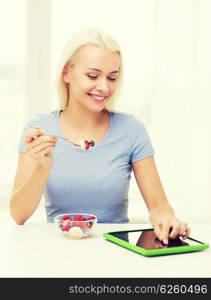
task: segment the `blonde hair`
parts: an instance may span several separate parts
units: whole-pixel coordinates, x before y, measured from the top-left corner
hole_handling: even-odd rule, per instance
[[[123,76],[123,69],[122,52],[118,44],[112,37],[98,29],[86,28],[83,29],[75,33],[66,45],[64,49],[58,65],[56,74],[55,87],[56,87],[59,100],[59,109],[65,110],[68,105],[68,89],[66,84],[63,79],[63,73],[64,67],[68,64],[74,64],[74,60],[78,52],[81,48],[86,46],[93,45],[101,47],[104,47],[113,52],[118,52],[120,59],[120,66],[119,75],[117,81],[117,85],[115,90],[113,94],[109,99],[105,107],[109,111],[115,111],[114,105],[114,101],[118,98],[122,86]]]

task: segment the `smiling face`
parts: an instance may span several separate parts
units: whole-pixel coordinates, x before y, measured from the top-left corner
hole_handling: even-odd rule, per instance
[[[120,62],[120,58],[118,53],[107,50],[106,48],[94,46],[87,46],[79,50],[77,54],[75,63],[73,66],[69,66],[68,70],[64,73],[63,78],[65,82],[69,84],[69,101],[68,106],[78,105],[86,109],[94,111],[101,111],[104,109],[107,102],[113,94],[116,88],[119,74]]]

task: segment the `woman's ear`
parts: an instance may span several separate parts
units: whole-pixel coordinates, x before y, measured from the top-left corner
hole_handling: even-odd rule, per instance
[[[70,71],[69,73],[70,67],[68,66],[64,66],[62,74],[62,79],[63,77],[64,82],[69,83],[70,81]]]

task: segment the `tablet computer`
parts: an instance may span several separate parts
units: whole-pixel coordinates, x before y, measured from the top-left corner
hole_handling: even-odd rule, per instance
[[[168,245],[166,245],[159,240],[156,236],[152,227],[147,229],[134,230],[122,231],[117,231],[105,233],[104,232],[103,237],[112,242],[118,245],[126,248],[142,255],[147,256],[154,256],[172,254],[184,253],[202,250],[209,247],[209,244],[197,240],[190,237],[184,240],[180,239],[182,238],[170,239]]]

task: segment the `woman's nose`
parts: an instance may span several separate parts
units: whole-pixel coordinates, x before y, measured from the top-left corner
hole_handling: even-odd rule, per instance
[[[107,84],[107,79],[103,79],[99,81],[98,82],[96,88],[97,90],[103,92],[103,94],[105,94],[109,91],[108,82]]]

